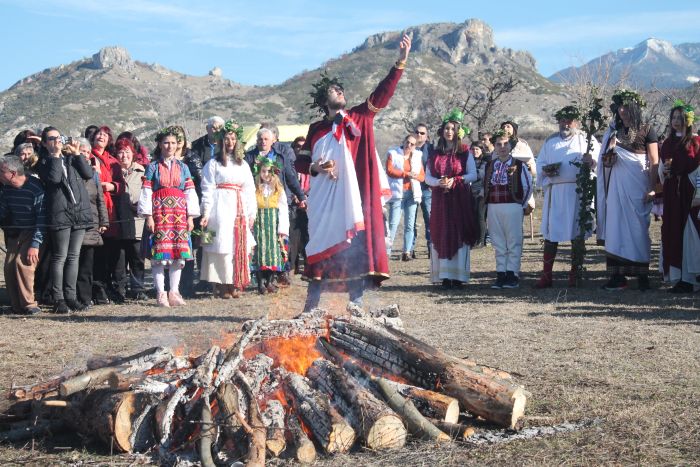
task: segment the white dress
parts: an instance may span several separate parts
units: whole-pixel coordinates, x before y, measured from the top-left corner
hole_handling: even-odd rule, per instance
[[[255,218],[257,211],[254,180],[248,163],[238,164],[230,159],[226,167],[215,159],[211,159],[203,168],[202,181],[202,199],[201,208],[202,216],[208,217],[207,229],[216,232],[212,243],[203,246],[203,256],[201,274],[201,279],[209,282],[221,284],[234,284],[234,229],[239,207],[243,209],[246,221],[246,248],[245,257],[247,258],[255,244],[249,221]],[[246,263],[245,268],[250,267]]]
[[[536,160],[537,172],[537,179],[544,192],[544,201],[542,215],[541,231],[544,239],[553,242],[568,242],[577,237],[579,233],[578,219],[579,213],[579,197],[576,191],[576,178],[580,170],[570,162],[580,162],[583,155],[586,151],[587,143],[585,134],[580,131],[568,138],[563,140],[558,133],[548,138],[543,145]],[[552,177],[548,176],[541,169],[547,165],[560,163],[558,175]],[[591,153],[597,161],[599,150],[598,143],[594,138]],[[586,232],[586,238],[590,237],[592,231]]]

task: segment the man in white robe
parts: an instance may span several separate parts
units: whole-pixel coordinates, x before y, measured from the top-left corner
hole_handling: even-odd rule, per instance
[[[578,129],[579,110],[574,106],[566,106],[555,114],[560,130],[547,138],[538,155],[536,162],[538,183],[543,187],[544,195],[541,230],[544,242],[543,272],[534,288],[547,288],[553,285],[552,271],[559,242],[572,241],[572,254],[568,285],[572,287],[576,285],[576,264],[581,264],[581,258],[575,258],[573,252],[583,250],[574,248],[574,242],[583,243],[593,232],[587,231],[580,239],[579,217],[581,197],[577,192],[577,177],[581,169],[574,164],[583,163],[595,170],[599,148],[598,142],[593,138],[591,152],[587,151],[588,145],[586,135]]]

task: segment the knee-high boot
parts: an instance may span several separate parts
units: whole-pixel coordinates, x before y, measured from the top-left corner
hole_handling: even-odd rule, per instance
[[[535,288],[540,289],[551,287],[553,283],[553,266],[556,256],[558,245],[558,243],[545,240],[544,247],[543,267],[543,271],[539,279],[534,286]]]

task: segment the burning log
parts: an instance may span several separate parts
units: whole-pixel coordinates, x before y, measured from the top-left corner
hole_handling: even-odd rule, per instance
[[[65,397],[88,388],[93,388],[105,382],[113,372],[132,373],[138,373],[146,371],[158,364],[169,360],[173,357],[172,352],[168,349],[160,347],[155,347],[131,356],[119,359],[110,366],[95,369],[87,371],[60,383],[59,390],[61,396]]]
[[[267,406],[262,415],[263,421],[267,427],[266,432],[266,446],[268,450],[273,456],[277,457],[283,452],[286,447],[285,434],[285,411],[281,401],[273,399],[267,402]]]
[[[290,435],[294,449],[294,453],[296,460],[303,464],[311,464],[315,462],[316,458],[316,450],[314,444],[308,437],[301,426],[299,420],[295,414],[288,414],[286,425]]]
[[[173,394],[158,405],[155,414],[155,419],[157,426],[157,434],[161,445],[167,448],[170,444],[170,438],[172,422],[175,415],[175,412],[182,399],[183,399],[188,388],[183,385],[178,388]]]
[[[406,436],[406,430],[402,421],[393,411],[339,367],[324,359],[317,359],[308,371],[308,376],[319,389],[333,397],[333,401],[341,410],[344,416],[348,419],[355,430],[361,434],[364,444],[369,448],[375,450],[399,448],[405,446]]]
[[[237,433],[241,426],[236,414],[240,413],[239,404],[239,390],[231,383],[226,383],[219,386],[216,397],[217,397],[218,407],[224,421],[224,432],[229,439],[237,442]]]
[[[437,392],[399,383],[389,382],[389,384],[394,386],[397,392],[406,398],[410,399],[416,407],[424,416],[450,423],[457,423],[459,416],[459,402],[454,398]]]
[[[221,352],[219,346],[213,346],[201,360],[198,365],[193,376],[193,384],[199,387],[207,388],[211,385],[215,368]]]
[[[326,453],[343,453],[348,451],[355,441],[356,436],[353,428],[331,405],[327,395],[312,389],[305,378],[295,373],[288,372],[284,374],[284,382],[294,396],[297,412],[312,432],[314,436]]]
[[[527,398],[522,387],[509,380],[501,378],[490,369],[485,373],[478,365],[471,366],[399,331],[391,330],[392,338],[388,339],[386,335],[351,323],[335,321],[331,329],[331,343],[368,362],[379,366],[392,373],[407,379],[413,384],[433,390],[438,390],[456,398],[460,404],[472,413],[496,424],[513,429],[517,429],[523,416]]]
[[[237,370],[236,375],[237,379],[241,385],[248,400],[248,425],[246,430],[249,436],[249,443],[246,466],[250,467],[265,467],[266,445],[266,428],[264,424],[256,398],[245,375]]]
[[[202,467],[216,467],[213,459],[211,450],[216,432],[216,427],[213,422],[210,404],[208,397],[205,397],[202,405],[201,420],[202,428],[198,445],[199,449],[201,463]]]

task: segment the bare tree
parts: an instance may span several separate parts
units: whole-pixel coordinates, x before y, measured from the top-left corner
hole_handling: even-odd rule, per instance
[[[478,132],[485,128],[490,128],[489,124],[494,124],[507,95],[523,83],[512,71],[502,68],[496,71],[489,71],[473,75],[466,83],[462,107],[464,113],[472,119]]]

